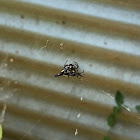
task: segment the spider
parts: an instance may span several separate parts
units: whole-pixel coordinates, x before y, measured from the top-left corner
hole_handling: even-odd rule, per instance
[[[74,61],[74,64],[66,64],[68,60],[65,62],[65,63],[63,68],[59,74],[55,75],[55,77],[61,76],[64,75],[68,75],[68,79],[70,75],[71,76],[76,76],[80,79],[81,78],[83,73],[84,73],[84,69],[83,72],[80,73],[78,70],[79,66],[77,62]]]

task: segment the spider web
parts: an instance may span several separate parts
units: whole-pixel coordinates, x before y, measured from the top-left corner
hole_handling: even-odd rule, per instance
[[[38,87],[47,89],[66,94],[66,96],[71,96],[77,98],[82,102],[86,100],[93,102],[103,103],[112,106],[114,105],[114,98],[113,93],[110,93],[99,87],[97,87],[96,82],[92,83],[86,77],[87,71],[91,69],[88,65],[94,63],[90,60],[85,60],[80,58],[67,50],[64,42],[60,42],[46,38],[45,43],[40,39],[38,34],[34,34],[34,39],[29,41],[27,44],[19,42],[15,43],[7,43],[2,51],[7,52],[5,57],[2,61],[0,65],[0,69],[1,77],[5,78],[9,76],[9,79],[15,80],[15,84],[21,81],[22,82],[33,85],[34,87],[38,86]],[[60,71],[63,66],[67,59],[69,64],[75,61],[79,64],[81,71],[84,70],[83,79],[76,79],[76,81],[72,76],[67,82],[66,77],[60,77],[53,79],[55,74],[59,73],[61,71],[56,72],[58,73],[51,74],[47,76],[39,73],[39,71],[36,75],[33,68],[30,72],[24,68],[20,70],[16,69],[18,73],[14,72],[14,68],[12,69],[10,68],[9,63],[14,67],[15,59],[9,57],[9,53],[13,53],[15,56],[15,51],[17,56],[21,56],[25,58],[31,58],[32,62],[36,62],[43,63],[43,66],[48,65],[48,68],[53,66],[60,67]],[[7,88],[9,88],[11,81],[10,81],[5,82],[3,87],[2,85],[0,89],[1,91],[1,95],[0,100],[6,104],[11,101],[16,104],[31,110],[39,111],[37,105],[44,110],[50,112],[42,107],[47,104],[37,101],[31,101],[27,99],[20,99],[23,98],[17,95],[24,89],[17,88],[13,88],[11,91],[7,91]],[[86,116],[86,113],[81,109],[76,110],[75,108],[70,108],[66,114],[67,115],[65,119],[70,120],[70,119],[74,120],[74,116],[76,118],[75,122],[79,122],[82,118]],[[27,127],[28,129],[20,139],[25,139],[27,135],[31,135],[31,131],[35,130],[38,127],[39,130],[41,120],[43,119],[41,115],[34,124],[31,124]],[[72,134],[77,137],[80,133],[78,128],[76,127]],[[130,112],[131,108],[124,106],[126,110]],[[58,117],[62,117],[61,113],[57,113]],[[87,83],[88,83],[94,87],[88,87]],[[45,98],[49,98],[52,96],[50,95]],[[132,102],[133,107],[136,103]],[[61,109],[61,112],[64,113],[63,109]],[[28,60],[25,60],[25,63],[28,62]],[[140,119],[137,115],[136,118]],[[66,140],[67,136],[64,136]],[[28,104],[26,105],[27,100]],[[36,106],[34,107],[34,103]],[[54,114],[49,113],[52,115]],[[46,71],[47,74],[47,68]]]

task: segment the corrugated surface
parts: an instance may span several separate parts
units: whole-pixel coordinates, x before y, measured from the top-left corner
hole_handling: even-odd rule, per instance
[[[39,0],[0,0],[0,91],[0,104],[1,108],[5,102],[7,106],[5,120],[3,124],[4,130],[4,140],[31,140],[35,139],[50,140],[103,140],[103,138],[108,132],[109,128],[106,121],[108,116],[112,111],[112,108],[115,104],[114,97],[116,90],[121,90],[125,98],[125,104],[129,107],[119,115],[118,122],[109,134],[112,138],[111,140],[140,140],[140,115],[135,110],[135,106],[140,104],[140,0],[119,0],[115,1],[111,0]],[[82,80],[72,77],[69,79],[65,77],[54,77],[62,68],[67,59],[69,64],[73,61],[78,62],[80,69],[85,71]]]

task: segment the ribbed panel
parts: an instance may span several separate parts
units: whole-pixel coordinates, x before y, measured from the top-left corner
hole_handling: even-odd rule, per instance
[[[103,140],[103,137],[108,134],[109,127],[107,123],[107,118],[110,114],[115,103],[114,97],[117,90],[121,91],[125,98],[125,104],[128,108],[119,114],[117,123],[110,133],[111,140],[140,140],[140,115],[135,111],[135,106],[140,104],[140,0],[119,0],[115,1],[111,0],[37,0],[0,0],[0,108],[2,109],[4,102],[7,106],[5,120],[3,124],[4,132],[3,140],[59,140]],[[75,77],[54,77],[63,67],[67,59],[69,64],[76,60],[80,67],[80,71],[85,71],[81,80]]]

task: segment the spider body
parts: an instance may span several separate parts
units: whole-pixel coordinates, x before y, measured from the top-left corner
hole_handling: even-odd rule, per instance
[[[68,62],[66,61],[63,68],[59,74],[55,75],[55,77],[62,76],[63,75],[67,75],[69,79],[69,76],[78,76],[76,77],[81,78],[83,73],[84,73],[84,71],[80,73],[78,70],[79,66],[77,62],[74,62],[74,64],[65,64]]]

